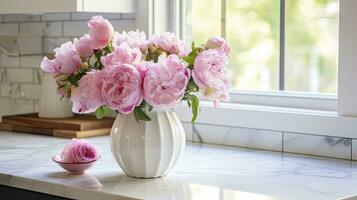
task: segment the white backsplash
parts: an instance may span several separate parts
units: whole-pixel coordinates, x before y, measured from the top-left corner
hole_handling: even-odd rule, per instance
[[[95,13],[54,13],[56,14],[32,15],[13,14],[9,15],[0,15],[0,39],[6,37],[16,37],[16,41],[14,49],[18,50],[14,53],[8,55],[9,52],[3,53],[0,48],[0,117],[4,115],[38,112],[38,101],[40,96],[41,72],[39,67],[42,59],[45,54],[52,53],[54,48],[67,41],[82,35],[88,31],[87,22]],[[135,14],[124,14],[98,13],[110,20],[116,31],[135,30]]]
[[[317,156],[336,158],[348,160],[357,160],[357,140],[350,138],[346,138],[300,133],[295,133],[247,128],[228,126],[220,126],[208,124],[197,123],[193,124],[184,121],[183,125],[185,130],[187,141],[195,143],[205,143],[229,146],[243,147],[247,148],[267,150],[288,153],[294,153]]]

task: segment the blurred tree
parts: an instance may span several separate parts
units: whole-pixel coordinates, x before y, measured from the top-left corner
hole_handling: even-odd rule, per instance
[[[338,0],[286,0],[286,52],[285,73],[286,90],[312,92],[335,93],[337,89],[337,61],[338,39]],[[227,4],[226,23],[226,37],[231,46],[231,55],[228,70],[234,88],[244,90],[278,90],[279,72],[279,32],[280,0],[226,0]],[[211,36],[221,34],[221,0],[192,0],[191,11],[188,12],[187,29],[194,40],[203,43]]]

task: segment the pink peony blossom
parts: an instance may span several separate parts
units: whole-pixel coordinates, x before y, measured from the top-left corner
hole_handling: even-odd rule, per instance
[[[54,49],[55,55],[55,59],[50,60],[46,57],[42,60],[41,65],[41,69],[45,72],[51,73],[56,75],[59,74],[65,74],[69,76],[76,72],[80,66],[82,62],[82,61],[72,42],[68,42],[63,44],[58,48]]]
[[[99,153],[97,149],[86,141],[73,138],[70,143],[65,146],[61,153],[60,157],[62,162],[67,163],[81,163],[94,161],[98,159],[99,157]]]
[[[129,32],[123,31],[121,34],[117,32],[115,32],[113,39],[113,44],[114,48],[120,47],[119,46],[123,43],[127,43],[131,48],[135,48],[144,49],[147,47],[148,43],[147,39],[146,41],[146,36],[144,32],[142,31],[136,30],[138,31],[131,31]]]
[[[139,71],[142,77],[146,77],[145,76],[146,73],[148,69],[147,67],[153,62],[147,61],[144,61],[140,62],[134,65]]]
[[[111,108],[118,111],[123,114],[131,113],[135,107],[139,105],[142,101],[143,97],[142,92],[142,77],[138,69],[132,65],[128,64],[120,64],[120,65],[113,67],[109,74],[105,80],[102,87],[102,94],[105,104]]]
[[[189,49],[186,48],[185,43],[185,42],[181,40],[174,34],[169,32],[165,32],[165,33],[158,35],[152,36],[154,37],[150,40],[150,44],[154,45],[167,52],[170,54],[175,54],[179,56],[180,57],[186,56],[190,52]]]
[[[60,63],[55,60],[57,59],[53,59],[51,60],[46,57],[45,56],[41,62],[40,66],[43,71],[49,73],[53,74],[57,74],[61,73],[59,71]]]
[[[219,49],[223,51],[226,55],[227,56],[228,56],[230,52],[230,48],[227,42],[221,37],[216,36],[211,38],[206,42],[206,47],[209,49]]]
[[[79,39],[75,39],[74,42],[75,47],[79,55],[84,58],[90,57],[93,53],[93,49],[90,46],[91,39],[90,38],[88,34],[86,34]]]
[[[102,71],[98,70],[96,71],[91,71],[86,74],[86,75],[82,77],[78,83],[78,87],[73,87],[71,97],[72,103],[73,101],[72,111],[75,113],[88,113],[95,112],[97,108],[101,106],[103,104],[103,100],[101,92],[101,89],[104,81],[107,75],[107,71]]]
[[[229,96],[228,92],[230,85],[229,79],[227,77],[224,70],[224,65],[225,67],[227,57],[224,54],[224,52],[214,49],[210,49],[199,53],[194,62],[194,67],[192,75],[193,79],[202,91],[204,96],[205,97],[215,102],[215,105],[217,105],[219,101],[229,101]]]
[[[148,63],[148,69],[145,75],[143,86],[144,90],[144,100],[154,107],[160,109],[165,109],[174,107],[182,98],[184,94],[186,87],[190,77],[190,71],[177,55],[173,54],[165,58],[165,56],[159,56],[159,63]]]
[[[101,61],[102,63],[105,67],[109,67],[114,65],[125,64],[132,64],[140,62],[142,58],[142,54],[140,50],[137,48],[130,48],[128,44],[127,43],[123,43],[115,49],[115,51],[105,56],[101,57]]]
[[[91,20],[87,23],[90,29],[89,35],[90,39],[89,46],[93,49],[103,49],[111,40],[113,36],[114,32],[114,31],[113,27],[109,21],[101,16],[93,16]]]

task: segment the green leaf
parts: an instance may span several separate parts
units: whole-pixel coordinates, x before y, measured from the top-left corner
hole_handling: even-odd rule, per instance
[[[188,103],[189,108],[191,108],[191,100],[187,100],[187,105]]]
[[[196,121],[199,111],[199,100],[195,95],[189,94],[185,94],[185,97],[184,95],[183,100],[186,100],[188,105],[192,110],[192,118],[191,122],[194,123]]]
[[[113,47],[111,42],[109,42],[107,46],[103,49],[105,55],[114,51]]]
[[[74,79],[78,82],[87,72],[87,71],[85,68],[84,70],[77,73],[74,77]]]
[[[143,108],[136,107],[133,112],[135,118],[137,122],[140,122],[141,120],[144,121],[151,121],[150,117],[146,115],[146,113],[141,109]]]
[[[183,60],[187,62],[189,65],[193,65],[194,63],[194,61],[195,57],[189,55],[185,57],[183,57]]]
[[[187,86],[187,89],[191,92],[198,92],[199,91],[199,87],[198,86],[194,81],[192,78],[193,77],[191,77]]]
[[[72,86],[73,85],[77,87],[78,87],[78,81],[75,76],[73,76],[73,75],[68,78],[68,79]]]
[[[104,118],[105,115],[108,114],[108,113],[111,109],[105,106],[100,106],[95,112],[95,113],[97,119],[101,119]]]
[[[198,115],[199,109],[199,100],[195,95],[191,95],[192,97],[192,114],[193,114],[191,122],[194,123],[196,120]]]
[[[189,64],[189,68],[192,69],[194,64],[195,59],[198,53],[199,48],[196,47],[193,41],[192,45],[192,49],[190,53],[185,57],[183,57],[183,60],[187,62]]]

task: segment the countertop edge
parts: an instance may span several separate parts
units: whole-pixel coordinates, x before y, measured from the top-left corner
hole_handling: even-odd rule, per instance
[[[89,200],[91,199],[96,200],[100,197],[101,199],[132,200],[140,200],[140,199],[124,196],[118,194],[114,195],[110,193],[107,193],[93,189],[89,188],[88,189],[74,186],[55,183],[51,182],[43,181],[31,178],[8,174],[2,173],[0,171],[0,185],[21,189],[57,196],[66,198],[75,199],[84,199]]]

